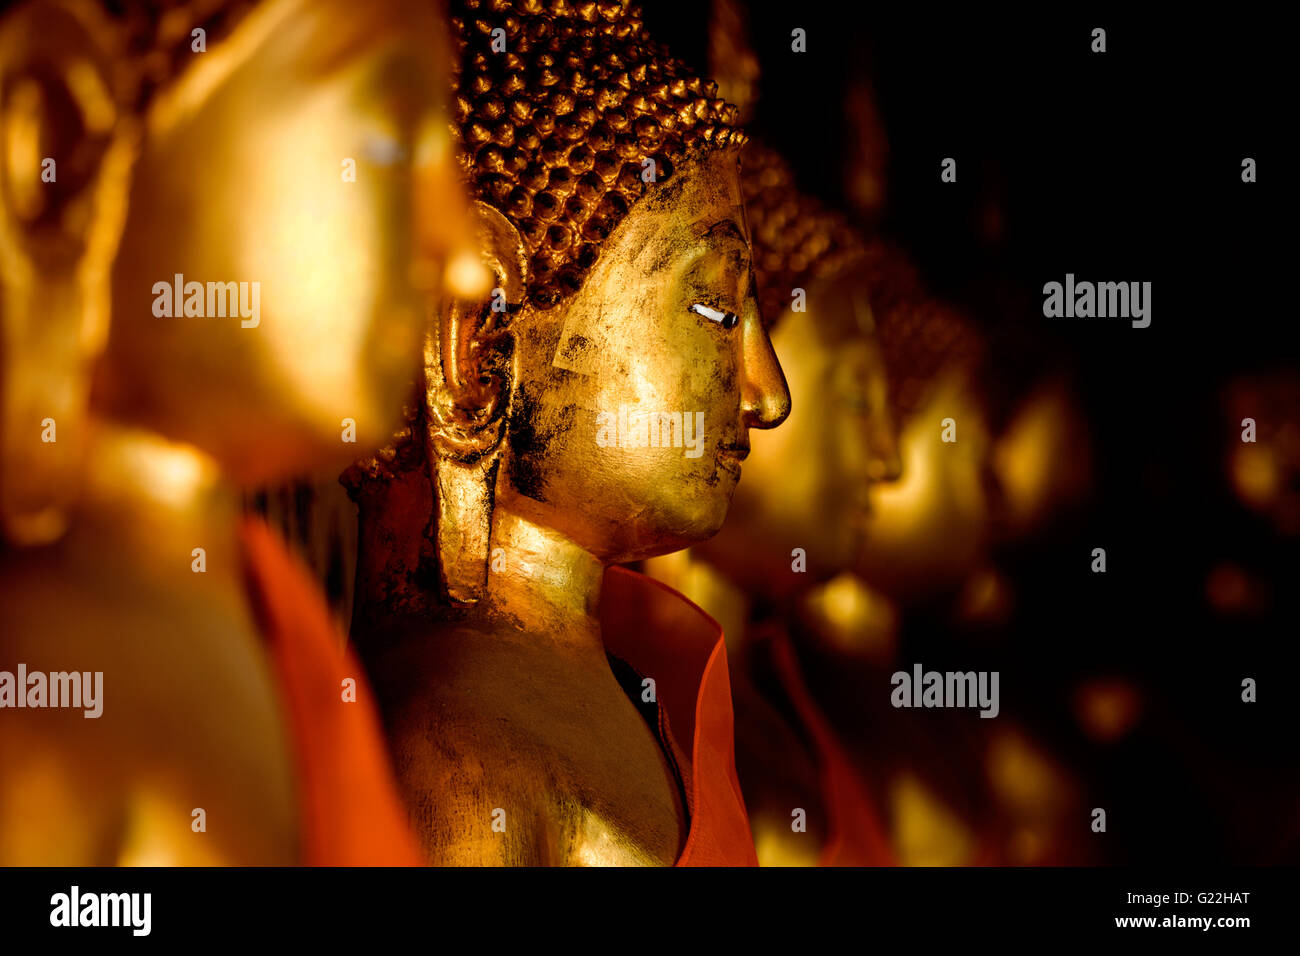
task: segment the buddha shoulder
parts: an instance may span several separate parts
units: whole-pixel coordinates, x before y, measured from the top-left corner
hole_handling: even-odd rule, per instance
[[[297,829],[287,737],[276,708],[275,687],[246,620],[224,603],[181,606],[186,597],[108,563],[98,578],[68,576],[51,552],[3,562],[5,626],[0,638],[0,721],[0,764],[12,771],[0,775],[0,817],[22,816],[22,827],[0,825],[7,835],[45,845],[32,856],[11,840],[0,854],[5,860],[107,865],[118,862],[285,863],[294,861]],[[181,729],[158,715],[182,715]],[[208,835],[203,828],[207,817],[221,824]]]
[[[560,654],[539,635],[501,635],[453,627],[405,648],[394,647],[372,670],[385,716],[399,776],[428,856],[435,864],[498,865],[672,862],[678,849],[678,816],[657,747],[645,723],[615,681],[604,658],[594,661]],[[643,833],[645,819],[664,823]]]

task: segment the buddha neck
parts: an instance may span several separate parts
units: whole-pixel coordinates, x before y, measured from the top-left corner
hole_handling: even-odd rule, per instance
[[[531,636],[547,639],[559,650],[571,653],[604,655],[598,612],[605,565],[597,557],[564,535],[498,502],[493,517],[486,595],[469,615],[469,622],[481,621],[494,631],[505,625]]]
[[[240,586],[241,567],[237,528],[240,512],[237,493],[223,483],[216,461],[192,446],[170,442],[155,433],[100,420],[90,429],[82,491],[67,539],[67,547],[91,560],[104,561],[104,550],[112,549],[112,562],[124,569],[167,577],[191,576],[194,584],[224,587]],[[204,549],[204,574],[195,573],[196,548]]]

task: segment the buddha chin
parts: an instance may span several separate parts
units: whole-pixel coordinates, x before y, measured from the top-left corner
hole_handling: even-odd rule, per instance
[[[514,486],[527,481],[531,464],[527,458],[512,463],[508,481],[512,488],[499,495],[498,505],[546,526],[557,528],[605,564],[630,562],[676,551],[714,536],[723,525],[739,478],[739,465],[734,452],[724,450],[695,461],[683,458],[680,448],[646,448],[609,449],[609,471],[590,508],[579,512],[555,508],[542,489],[532,492],[540,497],[527,497]],[[546,479],[546,487],[567,484],[571,494],[575,485],[585,486],[584,464],[576,461],[572,469],[560,468]],[[605,463],[597,461],[591,466],[603,472]]]

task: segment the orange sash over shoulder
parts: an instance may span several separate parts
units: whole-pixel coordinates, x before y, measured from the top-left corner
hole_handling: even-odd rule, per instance
[[[241,529],[247,585],[251,602],[272,656],[290,732],[300,806],[302,863],[315,866],[389,865],[424,865],[398,794],[369,688],[359,664],[347,648],[312,578],[263,522],[246,518]],[[356,702],[343,701],[343,679],[356,680]]]
[[[654,681],[661,714],[661,739],[671,748],[682,779],[690,816],[688,838],[676,866],[757,866],[758,860],[735,766],[733,713],[726,650],[720,626],[694,603],[656,580],[616,566],[605,573],[600,612],[603,639],[607,651]],[[677,746],[678,741],[689,742],[689,754]]]

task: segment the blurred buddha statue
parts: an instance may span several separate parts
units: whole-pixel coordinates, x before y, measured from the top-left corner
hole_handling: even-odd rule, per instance
[[[1226,437],[1227,476],[1233,495],[1241,505],[1257,516],[1276,534],[1285,538],[1300,535],[1300,376],[1292,371],[1272,371],[1260,374],[1235,378],[1223,388],[1222,403],[1229,422],[1223,433]]]
[[[990,432],[987,407],[978,377],[982,343],[970,320],[926,291],[916,270],[900,251],[885,241],[874,240],[860,266],[862,278],[868,282],[881,327],[881,346],[891,375],[887,402],[897,419],[902,474],[898,482],[870,488],[871,546],[861,552],[855,569],[865,580],[895,599],[936,592],[960,582],[981,557],[987,544],[992,476],[989,467]]]
[[[968,712],[892,710],[880,700],[845,693],[847,686],[887,685],[890,673],[924,659],[934,637],[949,641],[958,633],[1000,636],[1015,612],[1014,583],[998,563],[998,547],[1026,539],[1078,492],[1088,474],[1087,445],[1076,410],[1060,380],[1042,379],[1029,389],[1011,392],[991,382],[994,362],[984,338],[963,312],[933,296],[906,254],[884,239],[869,240],[858,273],[870,290],[889,382],[887,403],[898,424],[901,471],[898,481],[872,484],[867,492],[868,529],[866,543],[851,566],[810,588],[800,599],[797,613],[806,667],[817,672],[810,683],[859,766],[866,768],[890,820],[891,841],[902,863],[957,865],[992,863],[1024,865],[1081,861],[1086,830],[1071,831],[1072,821],[1084,818],[1078,781],[1020,717],[1009,711],[996,720],[970,722]],[[824,679],[833,666],[846,676],[842,684]]]
[[[418,863],[368,693],[315,589],[265,527],[240,520],[239,489],[308,469],[344,465],[391,435],[418,367],[427,296],[447,282],[464,292],[483,274],[475,254],[454,248],[468,237],[445,118],[445,29],[434,6],[415,0],[113,3],[37,0],[9,6],[0,22],[0,128],[5,146],[0,163],[0,328],[0,514],[7,543],[0,555],[0,862],[29,864]]]
[[[783,161],[751,143],[744,155],[747,202],[764,311],[793,396],[792,418],[779,432],[758,438],[727,522],[719,535],[686,552],[647,561],[647,571],[681,590],[724,623],[733,663],[738,768],[763,864],[967,864],[999,860],[1010,829],[1024,854],[1047,852],[1038,817],[1017,828],[1006,825],[1001,810],[1011,771],[1034,769],[1040,792],[1064,793],[1063,775],[1050,760],[993,761],[998,739],[966,714],[918,715],[888,706],[889,673],[898,667],[899,629],[914,600],[980,580],[1000,516],[999,478],[1003,470],[1018,478],[1015,518],[1025,524],[1042,512],[1044,480],[1067,455],[1043,464],[1033,442],[1052,452],[1061,446],[1044,414],[1021,416],[1009,451],[996,456],[981,360],[984,346],[971,321],[927,292],[915,266],[891,242],[859,234],[838,214],[800,191]],[[863,151],[852,157],[846,191],[865,222],[877,222],[884,204],[886,139],[868,85],[855,86],[846,106],[853,141]],[[758,67],[749,60],[743,12],[730,0],[714,0],[710,35],[711,68],[732,87],[756,97]],[[991,589],[968,586],[971,614],[989,614],[1006,604],[995,575]],[[807,663],[843,676],[837,682],[807,672]]]
[[[480,223],[480,241],[496,282],[492,297],[444,301],[426,347],[424,399],[396,444],[345,477],[360,505],[360,538],[353,635],[375,681],[401,777],[427,855],[443,864],[753,864],[753,842],[734,767],[727,655],[715,622],[655,582],[611,565],[672,551],[707,538],[720,528],[749,448],[749,430],[778,425],[790,411],[786,386],[760,318],[753,288],[733,110],[650,39],[636,9],[624,3],[469,2],[455,7],[461,46],[457,126]]]
[[[1214,489],[1233,504],[1215,511],[1227,530],[1216,531],[1214,553],[1205,574],[1205,600],[1215,613],[1236,618],[1236,625],[1286,614],[1294,605],[1292,562],[1288,557],[1300,532],[1300,376],[1294,370],[1268,366],[1250,373],[1235,375],[1221,385],[1217,397],[1220,419],[1210,453],[1221,461],[1221,471],[1215,475],[1227,486]]]
[[[899,467],[878,330],[859,270],[866,249],[843,217],[798,189],[785,163],[771,150],[751,142],[742,157],[760,300],[794,400],[790,419],[782,429],[756,439],[731,512],[719,535],[692,550],[647,561],[648,572],[682,591],[723,623],[733,661],[738,767],[762,864],[881,864],[893,861],[877,810],[801,677],[788,630],[799,597],[815,584],[853,567],[866,543],[868,493],[873,484],[898,478]]]
[[[723,623],[733,664],[737,766],[763,865],[958,865],[1058,861],[1067,850],[1061,823],[1076,809],[1077,790],[1067,771],[1011,717],[985,724],[967,711],[923,713],[895,710],[888,705],[889,673],[899,667],[899,616],[909,612],[907,597],[958,585],[985,556],[998,501],[989,453],[986,408],[976,384],[980,343],[964,317],[926,293],[914,269],[891,245],[859,237],[839,215],[798,190],[782,160],[752,143],[742,156],[760,297],[793,399],[793,412],[782,430],[757,438],[726,523],[718,535],[690,550],[646,561],[647,571],[688,596]],[[810,654],[824,668],[838,666],[847,677],[832,686],[805,676]],[[889,493],[909,482],[908,466],[918,470],[924,505]],[[877,525],[900,529],[885,558],[875,553]],[[943,418],[952,416],[966,429],[958,443],[942,443]],[[894,415],[904,422],[902,447],[895,443]],[[878,591],[865,576],[880,569]],[[938,547],[951,536],[954,554]]]

